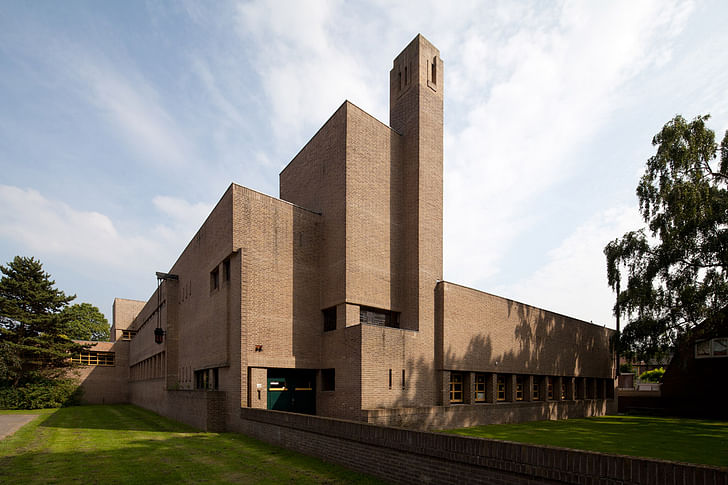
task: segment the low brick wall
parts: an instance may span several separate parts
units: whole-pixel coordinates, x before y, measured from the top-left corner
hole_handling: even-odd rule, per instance
[[[728,485],[728,470],[718,468],[555,448],[380,426],[350,421],[241,407],[240,419],[232,422],[230,431],[237,431],[270,443],[336,463],[395,483],[442,484],[480,483],[485,484],[608,484],[612,485],[635,484]]]
[[[548,420],[590,417],[616,413],[616,401],[612,399],[590,399],[582,400],[489,403],[482,404],[380,409],[366,410],[362,412],[364,422],[386,426],[392,426],[423,430],[456,428],[480,425],[514,423],[527,421]]]

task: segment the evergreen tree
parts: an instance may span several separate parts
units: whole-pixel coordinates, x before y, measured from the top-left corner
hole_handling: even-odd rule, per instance
[[[67,369],[73,365],[70,361],[69,356],[82,350],[82,346],[75,343],[63,334],[64,328],[60,312],[76,295],[69,296],[57,289],[49,274],[43,271],[40,261],[30,258],[16,256],[7,266],[0,265],[0,270],[3,275],[0,281],[0,386],[19,387],[38,379],[54,379],[64,376]]]

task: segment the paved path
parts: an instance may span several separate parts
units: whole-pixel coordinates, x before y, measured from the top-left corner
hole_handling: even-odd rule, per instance
[[[0,440],[12,434],[24,425],[28,423],[39,416],[38,414],[2,414],[0,417]]]

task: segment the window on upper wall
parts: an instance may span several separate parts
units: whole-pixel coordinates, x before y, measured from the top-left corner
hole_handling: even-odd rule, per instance
[[[463,403],[463,374],[459,373],[452,372],[450,375],[450,403]]]
[[[437,59],[438,58],[434,57],[433,58],[431,66],[431,80],[433,84],[437,84]]]
[[[406,382],[405,378],[406,376],[405,369],[402,369],[401,382],[401,384],[403,391],[406,387]]]
[[[326,333],[326,331],[331,331],[336,330],[337,326],[337,307],[331,307],[323,310],[322,311],[324,322],[323,329]]]
[[[215,267],[210,273],[210,287],[211,291],[219,288],[219,267]]]
[[[335,391],[335,369],[321,369],[321,391]]]
[[[128,341],[130,340],[136,335],[137,331],[135,330],[122,330],[122,340]]]
[[[399,328],[400,323],[399,320],[399,312],[396,312],[369,307],[361,306],[360,309],[360,324],[366,324],[390,327],[395,328]]]
[[[80,354],[72,356],[71,361],[82,365],[97,366],[115,366],[115,352],[95,351],[87,351],[85,350],[80,352]]]
[[[696,342],[695,347],[695,358],[728,357],[728,338],[723,337],[721,338],[716,338]]]
[[[230,282],[231,276],[231,270],[230,259],[228,258],[223,261],[223,273],[224,281],[226,282]]]
[[[475,387],[474,392],[474,398],[475,402],[486,402],[486,374],[476,374],[474,383]]]

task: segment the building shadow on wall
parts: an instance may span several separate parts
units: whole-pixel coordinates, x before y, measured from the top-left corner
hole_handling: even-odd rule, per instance
[[[599,328],[583,329],[583,324],[560,315],[508,301],[508,317],[519,319],[513,330],[514,345],[508,351],[497,351],[488,329],[489,324],[487,316],[482,320],[482,333],[472,336],[465,350],[456,349],[444,342],[441,357],[432,362],[423,357],[406,360],[406,374],[414,379],[406,386],[403,396],[396,400],[392,407],[402,409],[392,415],[391,425],[407,427],[414,426],[429,429],[444,429],[464,426],[480,424],[490,416],[494,422],[508,423],[521,421],[522,409],[529,407],[529,420],[565,419],[569,417],[568,410],[555,402],[529,401],[492,403],[478,403],[471,406],[456,404],[449,405],[449,384],[443,377],[444,371],[496,373],[546,376],[572,375],[594,377],[607,377],[589,374],[588,371],[614,365],[611,359],[590,364],[584,359],[594,358],[595,352],[604,352],[606,333]],[[439,403],[438,412],[434,412],[428,407],[418,407],[418,403],[434,401],[419,390],[431,389],[433,380],[437,383],[435,401]],[[582,402],[586,410],[593,412],[597,409],[597,403],[587,400]],[[462,416],[464,407],[480,421]],[[474,393],[469,385],[465,384],[463,393]]]

